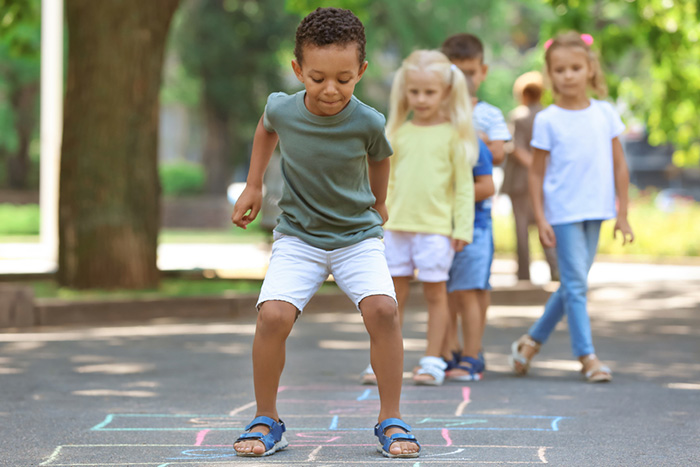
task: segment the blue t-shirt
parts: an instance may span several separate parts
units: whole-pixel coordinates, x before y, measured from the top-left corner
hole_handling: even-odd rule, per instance
[[[492,175],[493,171],[493,162],[492,155],[486,144],[480,139],[478,139],[479,147],[479,154],[477,163],[473,169],[473,176]],[[492,196],[486,199],[475,203],[475,217],[474,226],[483,228],[488,226],[491,220],[491,216]]]

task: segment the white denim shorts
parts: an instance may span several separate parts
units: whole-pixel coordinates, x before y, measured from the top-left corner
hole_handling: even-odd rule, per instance
[[[380,238],[370,238],[350,246],[328,251],[314,247],[294,236],[274,232],[274,239],[269,267],[265,276],[257,304],[258,309],[262,303],[272,300],[284,301],[293,305],[301,312],[331,273],[336,283],[360,311],[360,302],[366,297],[376,295],[386,295],[396,301],[395,291],[384,253],[384,245]]]
[[[450,238],[445,235],[395,231],[385,231],[384,241],[386,249],[386,257],[390,272],[393,277],[416,277],[419,281],[432,283],[447,281],[454,254]]]

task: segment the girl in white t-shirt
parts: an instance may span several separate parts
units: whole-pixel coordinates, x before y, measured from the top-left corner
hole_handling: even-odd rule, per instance
[[[623,245],[634,240],[634,236],[627,219],[629,174],[619,137],[625,126],[609,102],[589,98],[589,89],[602,98],[608,94],[597,55],[591,48],[593,37],[569,31],[545,43],[546,70],[554,92],[554,104],[536,114],[532,137],[533,161],[529,173],[529,189],[541,242],[545,248],[555,246],[560,270],[561,286],[548,300],[543,314],[527,333],[512,344],[511,367],[516,374],[526,375],[532,359],[566,313],[573,353],[582,364],[582,372],[589,382],[612,381],[612,372],[595,356],[587,307],[587,277],[596,252],[600,227],[603,220],[617,217],[613,235],[621,232]]]

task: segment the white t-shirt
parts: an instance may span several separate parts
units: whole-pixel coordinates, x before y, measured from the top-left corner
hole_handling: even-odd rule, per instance
[[[612,139],[620,135],[626,129],[619,116],[609,102],[590,99],[590,107],[580,110],[567,110],[552,104],[535,116],[531,147],[549,151],[550,155],[547,163],[543,186],[545,215],[548,222],[552,225],[580,222],[586,220],[608,219],[616,217],[615,190],[612,149]]]
[[[499,108],[487,103],[483,101],[478,101],[474,108],[473,113],[474,125],[477,131],[486,133],[489,140],[494,141],[509,141],[511,137],[503,114]]]

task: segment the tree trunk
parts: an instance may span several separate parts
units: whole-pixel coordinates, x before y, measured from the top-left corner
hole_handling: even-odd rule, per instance
[[[228,123],[225,117],[219,114],[216,110],[214,106],[205,104],[206,138],[203,153],[203,164],[205,169],[206,181],[205,191],[209,194],[217,194],[224,195],[231,181],[230,177],[231,173],[229,160],[231,148],[228,132]]]
[[[179,0],[122,0],[118,1],[66,0],[66,13],[69,35],[69,52],[61,162],[59,212],[59,283],[72,288],[148,288],[157,286],[159,279],[156,257],[160,210],[159,202],[160,190],[157,168],[157,149],[160,82],[167,31]]]

